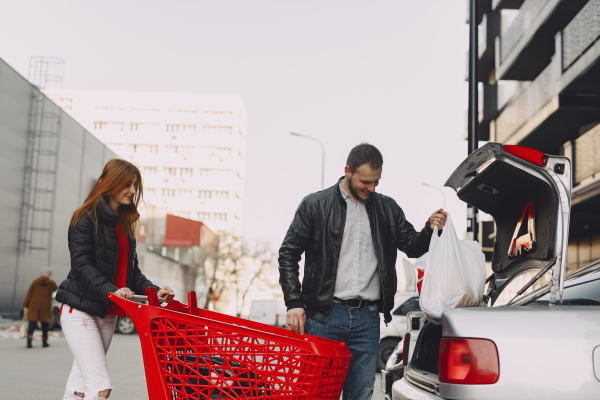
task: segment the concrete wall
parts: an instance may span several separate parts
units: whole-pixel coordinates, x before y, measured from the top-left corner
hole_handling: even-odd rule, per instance
[[[17,314],[30,284],[45,266],[50,266],[54,271],[53,279],[59,283],[65,278],[70,268],[70,261],[67,243],[67,232],[71,214],[83,201],[108,160],[116,156],[114,153],[61,109],[48,99],[47,106],[52,107],[60,114],[60,131],[53,217],[50,245],[50,249],[19,253],[18,246],[29,118],[32,94],[38,90],[0,58],[0,171],[0,251],[0,315]]]

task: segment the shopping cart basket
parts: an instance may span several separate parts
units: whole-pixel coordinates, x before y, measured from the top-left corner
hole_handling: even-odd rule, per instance
[[[195,292],[188,292],[188,305],[172,300],[165,305],[161,306],[154,287],[147,289],[148,304],[140,304],[109,293],[109,299],[124,309],[135,325],[139,334],[143,355],[149,399],[155,400],[222,399],[339,399],[352,355],[344,343],[308,335],[299,336],[286,329],[275,327],[198,308]]]

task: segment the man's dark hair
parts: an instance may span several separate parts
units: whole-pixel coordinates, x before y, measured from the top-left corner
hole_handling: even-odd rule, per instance
[[[378,169],[382,167],[383,163],[383,158],[381,152],[374,146],[370,144],[363,142],[353,148],[349,154],[346,164],[350,169],[353,174],[356,170],[356,169],[365,164],[369,164],[372,169]]]

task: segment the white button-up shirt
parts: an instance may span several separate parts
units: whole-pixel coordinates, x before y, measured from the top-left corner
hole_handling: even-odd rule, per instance
[[[340,183],[340,191],[347,204],[346,220],[343,235],[334,291],[334,296],[343,300],[358,298],[365,300],[377,300],[380,296],[380,282],[376,255],[374,249],[369,220],[366,210],[364,201],[355,202],[350,194],[345,192]]]

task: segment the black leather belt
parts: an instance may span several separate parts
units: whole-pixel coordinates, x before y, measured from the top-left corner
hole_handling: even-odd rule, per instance
[[[354,299],[342,300],[335,297],[334,297],[332,302],[344,305],[349,308],[354,308],[356,309],[361,308],[365,308],[372,305],[376,305],[377,304],[377,300],[370,300]]]

